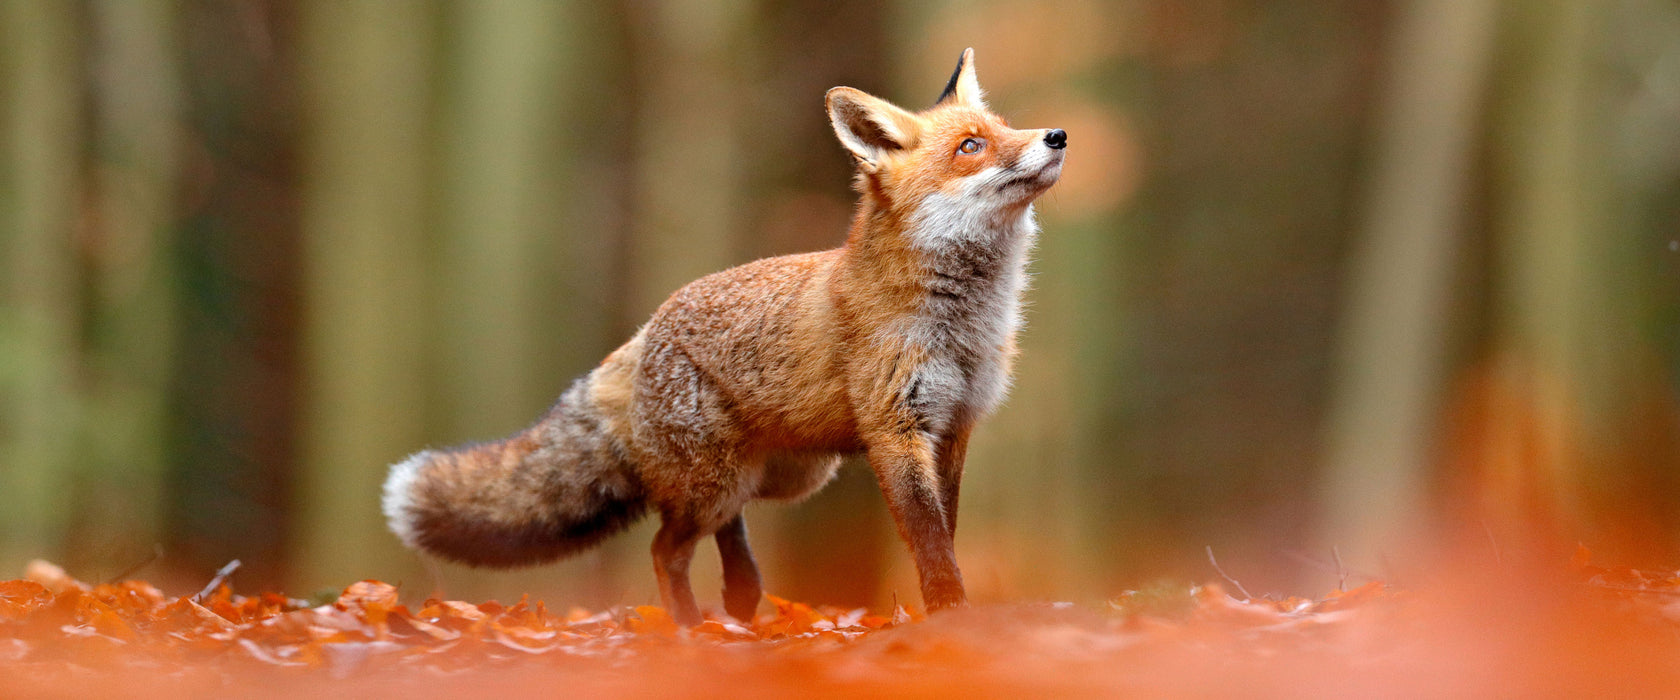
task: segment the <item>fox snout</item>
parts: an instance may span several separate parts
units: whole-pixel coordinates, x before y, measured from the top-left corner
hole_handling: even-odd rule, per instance
[[[1037,182],[1046,188],[1059,178],[1067,144],[1067,133],[1061,129],[1049,129],[1042,131],[1041,140],[1044,148],[1029,148],[1024,150],[1013,166],[1014,170],[1028,171],[1032,174],[1025,179]]]

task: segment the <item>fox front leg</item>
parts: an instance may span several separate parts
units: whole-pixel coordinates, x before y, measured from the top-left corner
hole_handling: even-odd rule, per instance
[[[912,552],[919,576],[924,605],[931,611],[967,604],[961,575],[955,560],[954,543],[942,498],[943,494],[931,439],[918,432],[912,435],[884,436],[869,443],[868,458],[900,533]]]
[[[941,441],[938,456],[938,472],[941,497],[940,501],[944,511],[947,530],[953,539],[956,531],[960,489],[970,430],[969,426],[963,426],[954,430]]]

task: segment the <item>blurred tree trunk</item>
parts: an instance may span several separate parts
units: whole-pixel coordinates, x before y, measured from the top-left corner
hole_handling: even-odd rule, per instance
[[[78,128],[82,121],[79,89],[77,11],[74,5],[54,0],[0,2],[0,166],[0,293],[6,317],[0,319],[0,578],[18,575],[28,558],[61,555],[66,517],[72,504],[72,471],[83,409],[75,381],[80,305],[74,248],[80,211]]]
[[[541,340],[554,360],[556,376],[569,379],[594,368],[609,352],[627,340],[646,318],[629,310],[630,245],[637,180],[636,131],[639,77],[629,56],[633,19],[615,3],[570,5],[562,21],[563,43],[558,72],[564,84],[558,112],[537,116],[553,124],[556,178],[544,193],[557,211],[558,249],[551,264],[552,277],[544,281],[545,306],[557,334]]]
[[[1607,294],[1619,272],[1608,266],[1621,242],[1605,220],[1606,186],[1601,159],[1604,134],[1597,132],[1604,93],[1593,86],[1599,56],[1593,41],[1605,20],[1604,4],[1546,0],[1505,5],[1499,86],[1491,122],[1491,174],[1500,196],[1491,212],[1495,238],[1491,292],[1492,344],[1489,362],[1469,386],[1467,420],[1456,455],[1475,517],[1511,548],[1518,543],[1548,544],[1547,536],[1580,537],[1586,518],[1582,509],[1589,453],[1595,452],[1592,409],[1620,411],[1613,403],[1627,399],[1625,391],[1605,392],[1616,400],[1593,407],[1584,399],[1603,389],[1625,385],[1622,365],[1633,366],[1628,341],[1636,337],[1623,295]]]
[[[299,138],[302,113],[299,90],[296,5],[289,0],[187,0],[177,3],[183,94],[177,224],[173,236],[178,305],[178,339],[172,343],[171,449],[169,535],[170,560],[201,579],[232,558],[241,559],[240,584],[273,587],[284,585],[289,528],[294,510],[301,372],[300,325]]]
[[[1135,208],[1123,220],[1123,298],[1134,313],[1127,320],[1123,370],[1099,375],[1106,359],[1096,354],[1074,357],[1072,386],[1085,398],[1086,480],[1094,532],[1107,536],[1095,556],[1123,576],[1148,563],[1170,575],[1199,579],[1211,574],[1202,546],[1213,546],[1223,565],[1255,590],[1299,586],[1304,572],[1280,551],[1294,550],[1314,534],[1320,451],[1347,237],[1360,215],[1354,203],[1388,18],[1385,2],[1319,6],[1250,2],[1206,3],[1151,2],[1142,7],[1136,48],[1145,64],[1135,79],[1135,115],[1144,171]],[[1113,311],[1084,299],[1075,318],[1111,316]],[[1063,184],[1073,181],[1082,152],[1070,133],[1070,161]],[[1152,537],[1117,537],[1112,533],[1140,531]]]
[[[173,3],[163,0],[101,0],[90,5],[93,91],[90,221],[82,235],[90,269],[86,358],[87,423],[77,445],[86,450],[73,492],[74,541],[82,544],[66,552],[62,562],[72,569],[109,576],[151,559],[154,545],[162,546],[161,520],[165,507],[167,413],[176,329],[175,210],[179,140],[179,87]]]
[[[426,372],[430,386],[427,434],[448,444],[494,438],[522,429],[542,413],[576,377],[591,368],[618,342],[614,275],[620,270],[621,226],[606,225],[623,195],[613,191],[630,139],[611,97],[617,71],[590,66],[591,55],[619,48],[602,28],[604,11],[541,0],[500,0],[450,6],[445,12],[438,127],[437,240],[431,252],[435,295],[427,332],[438,348]],[[591,553],[561,567],[518,572],[472,572],[452,566],[442,571],[445,594],[466,599],[510,596],[522,591],[582,605],[605,605],[622,597],[591,589],[602,555]]]
[[[428,124],[433,27],[430,6],[416,2],[346,1],[305,2],[301,20],[303,103],[312,120],[304,126],[302,224],[304,301],[311,314],[305,319],[302,464],[296,492],[298,530],[293,540],[293,589],[342,584],[362,577],[401,580],[407,559],[384,530],[378,497],[386,466],[424,446],[425,350],[430,343],[423,313],[427,289],[426,273]]]
[[[630,58],[639,94],[634,129],[633,156],[636,163],[632,230],[629,246],[631,280],[627,310],[640,324],[677,288],[697,278],[740,262],[734,253],[741,235],[742,163],[737,134],[744,86],[728,49],[746,38],[744,3],[701,0],[676,0],[665,2],[626,2],[631,31]]]
[[[1439,443],[1440,390],[1448,374],[1455,261],[1465,252],[1465,220],[1482,98],[1487,89],[1495,34],[1496,3],[1492,0],[1414,0],[1397,6],[1380,114],[1373,127],[1373,167],[1363,199],[1359,237],[1350,257],[1331,392],[1325,467],[1323,552],[1334,546],[1366,569],[1385,549],[1421,533],[1428,520],[1426,507],[1433,450]]]
[[[528,0],[497,0],[452,6],[447,12],[450,40],[443,49],[437,131],[436,241],[430,277],[434,296],[436,360],[427,370],[436,387],[432,424],[450,442],[499,436],[525,426],[553,401],[562,388],[543,366],[548,359],[541,339],[558,332],[541,286],[556,255],[563,214],[556,196],[556,132],[564,91],[557,58],[571,37],[561,29],[564,10],[559,4]]]
[[[1583,347],[1600,380],[1584,388],[1595,459],[1587,465],[1587,508],[1599,540],[1588,545],[1618,560],[1662,560],[1680,546],[1680,361],[1680,218],[1680,104],[1668,96],[1680,63],[1673,60],[1680,43],[1680,4],[1627,1],[1601,15],[1588,65],[1614,78],[1589,80],[1593,92],[1586,97],[1595,129],[1585,137],[1601,164],[1606,212],[1601,235],[1590,243],[1604,248],[1591,275],[1591,287],[1609,299],[1609,314],[1591,317],[1619,336]],[[1606,543],[1626,548],[1620,553]]]

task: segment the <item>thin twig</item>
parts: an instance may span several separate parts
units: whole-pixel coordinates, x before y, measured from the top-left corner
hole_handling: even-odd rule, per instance
[[[447,599],[444,590],[441,568],[436,560],[429,556],[418,557],[431,580],[431,590],[430,597],[442,600]],[[622,606],[624,590],[620,590],[620,598],[613,603]]]
[[[1485,520],[1481,523],[1488,540],[1497,565],[1504,565],[1502,552],[1497,539],[1490,525]]]
[[[234,559],[217,571],[210,581],[192,600],[196,603],[201,603],[218,589],[242,564],[240,560]]]
[[[1253,596],[1236,580],[1225,572],[1220,566],[1214,556],[1211,544],[1205,547],[1207,555],[1212,566],[1226,581],[1234,586],[1244,597],[1244,601],[1248,602],[1253,600]]]
[[[137,563],[113,577],[107,579],[106,583],[114,584],[127,579],[141,569],[157,560],[162,556],[164,551],[163,546],[159,543],[154,543],[153,552],[149,557]]]
[[[893,610],[891,614],[891,619],[894,626],[910,622],[910,617],[908,611],[901,606],[895,588],[892,593],[893,599]]]
[[[1384,581],[1391,586],[1399,586],[1403,583],[1399,574],[1389,560],[1386,552],[1379,552],[1378,556],[1380,565],[1384,575],[1382,579],[1374,579]]]
[[[1339,553],[1339,547],[1333,545],[1332,551],[1338,575],[1338,591],[1346,591],[1346,585],[1348,576],[1348,572],[1344,565]]]

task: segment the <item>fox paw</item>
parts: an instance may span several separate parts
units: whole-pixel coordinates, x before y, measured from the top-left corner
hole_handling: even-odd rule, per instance
[[[958,579],[944,579],[927,581],[923,586],[923,595],[924,603],[929,611],[948,609],[968,605],[962,580]]]
[[[755,616],[762,597],[762,591],[758,586],[737,589],[726,586],[723,593],[725,611],[731,616],[744,623],[750,624]]]

